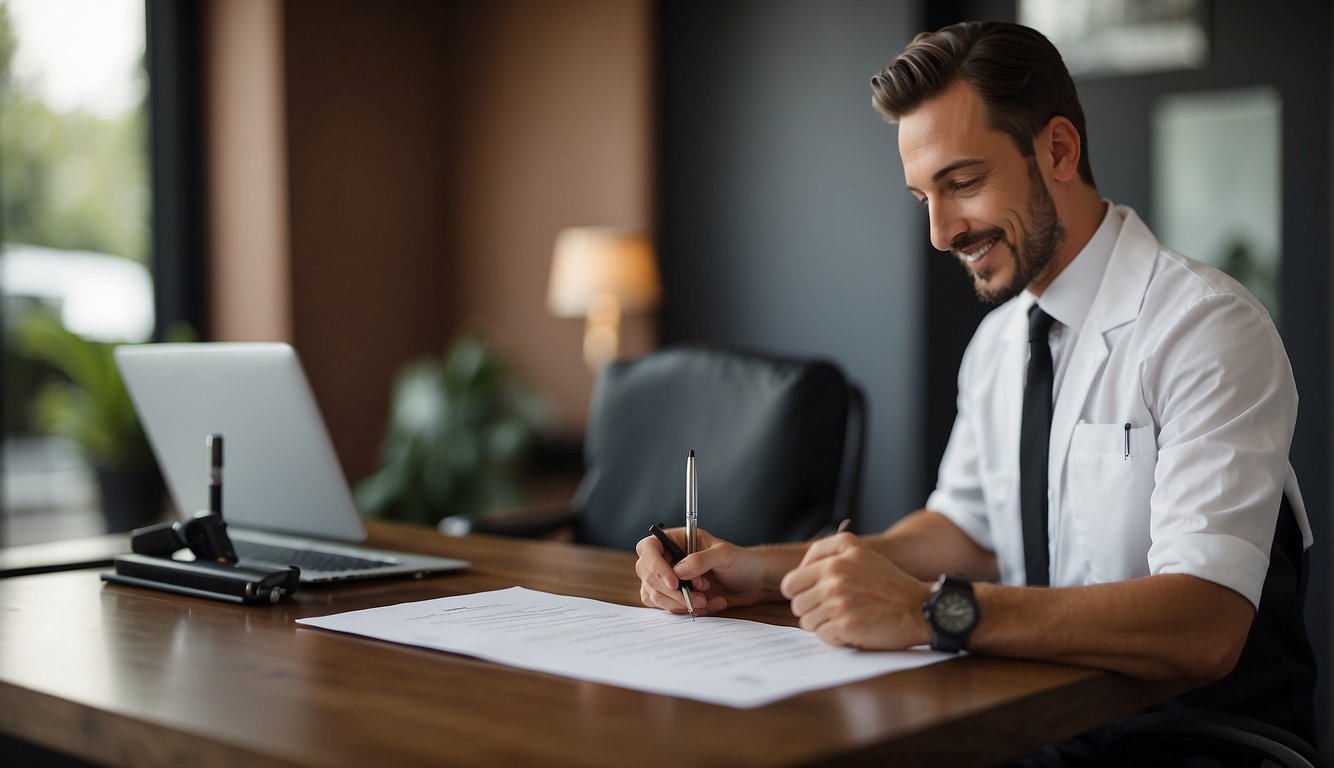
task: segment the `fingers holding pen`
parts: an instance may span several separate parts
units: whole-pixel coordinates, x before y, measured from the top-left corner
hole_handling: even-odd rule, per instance
[[[646,606],[666,608],[671,606],[661,599],[677,592],[678,588],[677,580],[672,564],[668,561],[660,543],[654,537],[650,536],[641,540],[636,546],[638,558],[635,565],[636,573],[641,582],[641,599]]]
[[[679,589],[665,592],[657,589],[649,584],[641,582],[641,601],[646,607],[662,609],[674,613],[682,614],[687,612],[683,599],[682,593]]]
[[[692,599],[697,615],[713,615],[731,607],[755,603],[761,599],[764,576],[763,563],[744,549],[712,536],[706,530],[698,529],[700,550],[672,565],[672,556],[655,534],[644,538],[636,546],[637,557],[636,572],[641,581],[641,601],[647,606],[668,609],[685,609],[679,586],[684,583],[692,588]],[[663,534],[679,548],[684,541],[684,529],[673,528]]]
[[[691,581],[689,575],[681,575],[695,564],[687,560],[679,544],[658,526],[650,528],[652,535],[644,538],[636,546],[637,555],[636,572],[641,581],[641,600],[646,606],[663,608],[677,612],[686,612],[685,597],[680,587],[686,586],[693,590],[707,588],[707,581],[701,578]],[[703,607],[704,599],[695,598],[692,593],[691,599],[697,609]],[[683,535],[679,528],[676,533]]]

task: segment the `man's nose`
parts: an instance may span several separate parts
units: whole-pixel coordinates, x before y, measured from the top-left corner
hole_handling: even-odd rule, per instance
[[[948,251],[960,235],[965,234],[968,230],[965,220],[960,216],[956,207],[946,204],[934,204],[929,206],[929,213],[932,245],[939,251]]]

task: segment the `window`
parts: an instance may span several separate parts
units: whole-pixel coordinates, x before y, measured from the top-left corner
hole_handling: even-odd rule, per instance
[[[68,389],[69,365],[60,364],[74,337],[92,342],[142,342],[154,334],[154,287],[149,267],[153,252],[145,47],[144,0],[0,0],[0,283],[0,321],[3,325],[3,452],[0,479],[0,544],[15,545],[102,532],[106,525],[93,466],[128,460],[127,451],[106,446],[106,431],[118,429],[77,415],[61,423],[62,414],[82,414],[99,393]]]

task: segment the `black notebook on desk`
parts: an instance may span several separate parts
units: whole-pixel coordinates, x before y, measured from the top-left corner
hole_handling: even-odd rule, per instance
[[[367,532],[336,456],[325,425],[294,348],[284,343],[194,343],[129,345],[116,348],[116,360],[178,511],[187,516],[207,508],[205,435],[220,434],[225,437],[223,516],[240,561],[299,566],[302,584],[399,575],[416,575],[467,568],[468,562],[362,547]]]

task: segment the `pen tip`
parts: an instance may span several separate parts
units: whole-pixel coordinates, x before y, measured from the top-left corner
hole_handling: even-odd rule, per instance
[[[692,448],[689,452],[689,457],[691,458],[695,458],[695,452]]]

